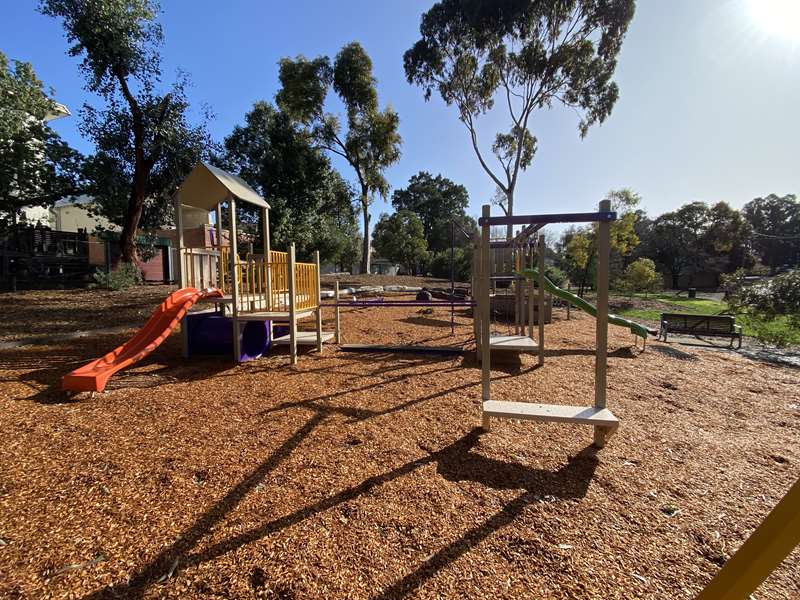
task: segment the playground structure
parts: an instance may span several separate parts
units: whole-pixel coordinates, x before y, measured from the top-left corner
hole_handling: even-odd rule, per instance
[[[483,205],[480,222],[481,236],[476,241],[476,254],[473,293],[477,301],[475,320],[476,343],[481,365],[482,396],[481,425],[484,430],[490,430],[490,417],[592,425],[594,429],[594,444],[602,448],[619,425],[618,419],[606,406],[608,304],[610,238],[610,223],[617,219],[608,200],[603,200],[597,213],[583,213],[492,217],[490,205]],[[537,352],[540,367],[544,365],[544,318],[538,318],[538,343],[534,341],[533,326],[533,302],[529,301],[529,334],[525,336],[521,310],[524,287],[528,288],[529,298],[534,298],[533,279],[525,286],[526,277],[520,269],[524,257],[531,258],[529,243],[526,249],[525,240],[550,223],[576,223],[580,222],[598,222],[598,248],[596,328],[595,381],[594,407],[491,400],[491,351]],[[504,243],[495,243],[495,247],[511,247],[515,252],[517,272],[510,276],[516,288],[516,336],[493,336],[491,332],[491,319],[492,281],[495,276],[490,229],[492,225],[526,225],[514,239]],[[544,316],[544,236],[539,234],[536,248],[538,256],[537,287],[538,315]]]
[[[68,392],[102,391],[113,374],[150,354],[176,329],[181,326],[183,356],[187,357],[202,354],[231,354],[237,363],[259,358],[273,345],[289,345],[290,364],[296,364],[298,346],[310,345],[321,351],[323,343],[333,338],[333,333],[322,332],[319,252],[315,253],[315,263],[296,261],[294,243],[290,245],[287,253],[271,250],[269,232],[269,204],[241,179],[220,169],[200,163],[189,174],[173,197],[175,213],[178,252],[177,267],[180,289],[169,296],[131,340],[102,357],[64,376],[61,387]],[[259,208],[261,232],[264,244],[262,254],[249,253],[243,261],[239,256],[237,240],[237,200]],[[201,214],[214,211],[215,215],[215,248],[186,247],[184,243],[184,219],[188,211]],[[228,209],[230,246],[223,246],[222,216],[224,203]],[[298,321],[315,317],[316,331],[297,332]],[[188,313],[196,303],[214,303],[210,310]],[[278,326],[282,326],[287,330],[277,335]]]

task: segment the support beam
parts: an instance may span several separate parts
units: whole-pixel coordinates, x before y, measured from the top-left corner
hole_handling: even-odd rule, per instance
[[[216,248],[218,252],[217,263],[217,287],[223,291],[223,294],[226,293],[224,282],[224,275],[227,266],[222,263],[222,231],[222,208],[221,202],[216,204],[215,209],[215,228]]]
[[[598,226],[598,255],[597,278],[596,345],[595,378],[595,408],[602,409],[606,407],[607,373],[607,343],[608,323],[610,239],[610,223],[606,221],[601,221]],[[607,429],[596,425],[594,429],[594,444],[601,449],[605,444]],[[609,200],[602,200],[600,204],[600,212],[609,212],[611,207]]]
[[[186,287],[186,277],[184,261],[184,243],[183,220],[181,197],[180,192],[176,192],[173,199],[176,224],[177,246],[177,280],[180,288]],[[187,319],[184,317],[181,322],[181,350],[183,358],[188,358],[189,354],[189,347]],[[107,264],[110,266],[110,259]]]
[[[482,219],[484,223],[481,228],[480,261],[480,298],[479,302],[480,310],[481,366],[482,402],[490,401],[491,358],[490,325],[490,303],[489,286],[491,270],[490,226],[488,222],[491,209],[490,205],[482,205]],[[488,432],[490,425],[489,416],[483,413],[483,403],[482,406],[482,420],[481,427]]]
[[[236,201],[232,194],[228,195],[230,225],[229,230],[230,255],[229,268],[231,286],[232,308],[233,346],[234,361],[238,363],[241,357],[240,340],[240,325],[238,320],[239,306],[239,282],[237,276],[237,261],[238,253],[237,232]]]
[[[334,283],[335,316],[335,342],[337,345],[341,344],[340,312],[340,308],[339,304],[340,296],[339,283],[337,279]]]
[[[314,256],[316,267],[316,300],[317,306],[316,313],[316,317],[317,351],[321,353],[323,345],[322,332],[322,305],[321,292],[320,269],[321,265],[319,251],[316,250]]]
[[[616,213],[611,211],[609,206],[609,211],[602,211],[595,213],[569,213],[553,214],[531,215],[521,215],[490,217],[482,217],[479,221],[480,227],[487,223],[489,226],[506,225],[517,225],[540,224],[563,223],[600,222],[606,222],[615,221],[617,216]]]
[[[290,364],[294,365],[297,364],[297,317],[295,289],[295,244],[291,243],[289,248],[288,257],[288,284],[289,306],[289,323],[290,357]]]
[[[697,600],[741,599],[751,597],[758,587],[800,543],[800,478],[791,488],[738,550],[723,566],[706,588],[697,596]]]
[[[538,301],[538,365],[543,366],[545,361],[544,350],[545,336],[544,325],[545,319],[544,315],[545,311],[544,279],[545,261],[545,235],[540,235],[538,241]]]
[[[266,283],[265,281],[267,301],[265,310],[273,310],[271,269],[270,258],[271,245],[269,233],[269,209],[262,207],[262,225],[263,247]]]

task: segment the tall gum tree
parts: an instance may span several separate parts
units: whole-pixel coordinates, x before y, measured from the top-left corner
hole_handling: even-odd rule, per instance
[[[537,141],[531,130],[534,112],[560,104],[575,111],[580,117],[579,131],[583,138],[592,124],[603,122],[609,115],[618,97],[618,87],[612,80],[622,42],[635,10],[635,0],[441,0],[423,15],[420,30],[421,38],[404,54],[404,67],[408,82],[423,87],[426,101],[436,89],[447,105],[455,105],[481,166],[506,199],[500,205],[507,215],[514,215],[514,196],[520,173],[530,166],[537,148]],[[509,129],[497,133],[490,148],[497,164],[492,166],[478,138],[477,118],[494,108],[496,102],[508,111]],[[512,226],[507,227],[507,237],[512,237]]]
[[[318,147],[343,158],[355,171],[364,228],[361,270],[366,274],[370,269],[370,221],[369,208],[376,193],[385,198],[390,190],[384,174],[385,169],[398,161],[400,157],[401,138],[398,132],[399,116],[390,106],[380,111],[371,60],[359,43],[353,42],[340,49],[332,64],[328,57],[322,56],[310,60],[300,55],[294,59],[284,58],[279,63],[279,76],[282,86],[275,99],[280,109],[305,126],[310,137]],[[331,88],[345,107],[346,132],[343,129],[340,116],[325,110],[326,98]]]
[[[209,139],[203,126],[191,127],[185,117],[188,105],[184,91],[187,79],[183,75],[165,94],[159,91],[162,76],[159,49],[163,41],[163,31],[156,20],[161,6],[154,0],[41,0],[39,9],[43,14],[62,19],[66,36],[71,45],[68,54],[82,58],[80,68],[86,79],[86,87],[106,100],[106,109],[99,111],[85,106],[82,131],[94,139],[98,152],[87,168],[90,179],[95,178],[95,191],[102,193],[104,189],[112,189],[109,212],[114,213],[121,193],[127,196],[127,203],[122,210],[121,253],[123,261],[132,262],[137,258],[136,234],[147,205],[162,219],[168,210],[168,197],[186,166],[205,156]]]

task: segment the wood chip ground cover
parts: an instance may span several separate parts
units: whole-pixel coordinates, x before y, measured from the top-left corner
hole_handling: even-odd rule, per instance
[[[140,364],[111,380],[108,393],[66,401],[57,390],[61,375],[125,340],[121,334],[0,351],[0,597],[139,597],[394,598],[398,597],[601,598],[690,598],[701,589],[800,475],[800,371],[750,361],[737,355],[653,343],[643,355],[632,353],[629,333],[610,327],[609,403],[622,425],[603,451],[592,451],[590,427],[495,420],[491,433],[478,435],[480,373],[474,357],[350,354],[327,345],[322,355],[303,353],[296,368],[288,366],[285,352],[237,367],[222,359],[183,360],[176,335]],[[594,320],[579,313],[566,322],[556,310],[556,321],[547,327],[547,363],[537,369],[535,357],[493,364],[493,396],[498,399],[590,404],[592,400]],[[342,314],[345,343],[457,345],[472,337],[469,315],[458,313],[456,337],[450,337],[448,310],[346,309]],[[757,599],[800,597],[800,556],[796,550],[756,593]],[[40,311],[39,320],[70,321],[66,299],[56,311]],[[332,329],[332,310],[325,310],[326,328]]]

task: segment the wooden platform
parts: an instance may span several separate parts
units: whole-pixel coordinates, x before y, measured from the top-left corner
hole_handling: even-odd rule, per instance
[[[243,321],[258,321],[269,320],[279,322],[289,322],[289,311],[263,311],[261,312],[238,313],[238,320]],[[306,309],[296,311],[296,317],[298,320],[312,316],[314,313],[314,309]]]
[[[296,337],[296,344],[299,346],[316,346],[317,342],[317,335],[315,331],[298,331]],[[290,341],[290,337],[289,334],[272,339],[272,343],[276,345],[289,345]],[[321,336],[323,343],[328,342],[334,338],[334,332],[322,332]]]
[[[538,351],[538,346],[536,342],[528,336],[518,335],[503,336],[501,335],[492,335],[490,338],[490,350],[495,351],[533,352]]]
[[[582,424],[604,427],[614,430],[619,426],[619,419],[607,408],[600,409],[589,406],[574,406],[502,401],[484,401],[483,406],[484,415],[499,418],[520,419],[547,422],[558,422]]]

